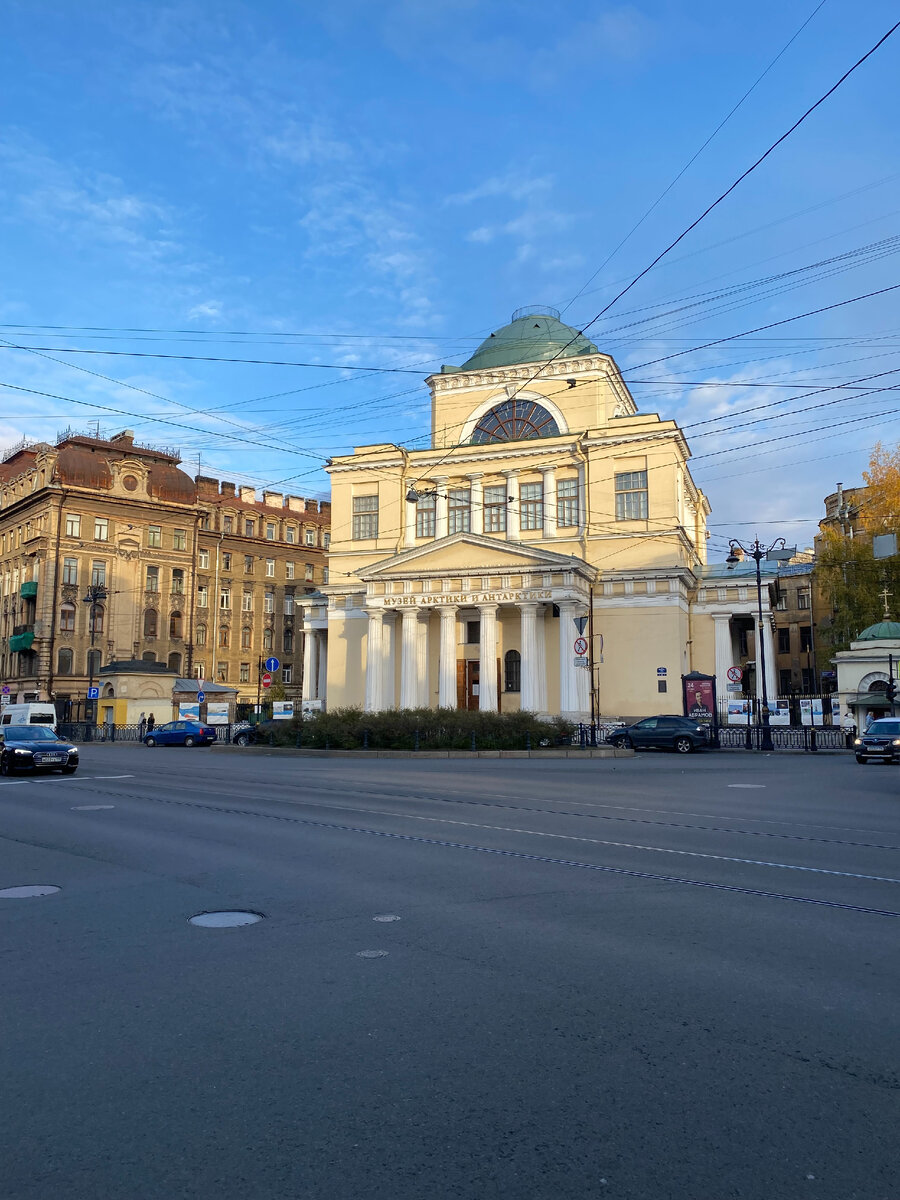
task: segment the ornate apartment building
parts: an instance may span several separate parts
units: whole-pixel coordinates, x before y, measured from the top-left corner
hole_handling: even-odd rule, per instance
[[[258,659],[274,654],[283,662],[280,678],[287,699],[301,695],[303,642],[298,599],[325,584],[330,505],[267,491],[259,501],[254,489],[185,473],[176,452],[137,445],[130,430],[106,440],[67,432],[54,444],[23,444],[8,452],[0,463],[0,683],[11,700],[54,699],[63,715],[83,716],[89,681],[109,662],[138,659],[165,663],[176,673],[225,682],[239,690],[239,700],[256,700]]]

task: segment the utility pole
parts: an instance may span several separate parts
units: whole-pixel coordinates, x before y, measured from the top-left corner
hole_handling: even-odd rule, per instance
[[[108,598],[108,592],[104,585],[93,584],[88,587],[86,595],[82,601],[89,606],[90,647],[89,656],[89,696],[94,686],[94,654],[96,614],[97,605]],[[92,736],[93,731],[92,727],[96,720],[96,701],[89,698],[86,703],[86,717],[88,722],[89,736]]]

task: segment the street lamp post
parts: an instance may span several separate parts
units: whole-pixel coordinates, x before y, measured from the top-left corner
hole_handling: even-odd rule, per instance
[[[92,584],[87,590],[87,594],[82,601],[89,606],[90,647],[88,664],[89,668],[89,696],[93,686],[95,631],[96,608],[99,603],[106,600],[108,596],[105,586]],[[86,714],[89,724],[95,720],[95,701],[89,697],[86,708]]]
[[[787,548],[783,538],[777,539],[767,547],[762,545],[757,538],[750,546],[745,546],[736,539],[729,539],[730,552],[726,560],[729,570],[741,561],[735,550],[739,549],[755,561],[758,611],[757,644],[757,669],[761,673],[762,695],[762,711],[758,716],[762,727],[761,748],[764,752],[774,750],[769,719],[769,715],[763,623],[761,562],[763,558],[771,561],[786,562],[796,553],[796,548]]]

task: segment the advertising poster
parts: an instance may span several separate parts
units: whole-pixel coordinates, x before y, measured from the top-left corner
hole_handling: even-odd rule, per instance
[[[824,726],[823,701],[821,697],[815,697],[811,699],[811,707],[812,723],[817,726]]]
[[[769,701],[769,722],[770,726],[790,726],[790,708],[787,701]]]
[[[683,677],[683,689],[684,711],[685,715],[701,723],[711,724],[714,722],[715,704],[714,678],[699,676],[696,672],[691,675]]]
[[[804,726],[811,726],[813,722],[812,719],[812,706],[813,702],[809,699],[800,699],[801,724]]]
[[[751,703],[750,699],[739,699],[729,698],[727,702],[727,719],[729,724],[746,724],[750,713]]]
[[[287,720],[292,718],[294,714],[294,705],[293,701],[275,701],[273,704],[273,720]]]
[[[178,706],[178,719],[183,720],[200,720],[200,703],[180,702]]]
[[[228,702],[207,702],[207,722],[212,725],[223,725],[229,723]]]

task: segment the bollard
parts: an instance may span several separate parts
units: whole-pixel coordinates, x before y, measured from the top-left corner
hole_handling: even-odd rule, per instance
[[[368,729],[363,729],[363,749],[369,749],[369,733]]]
[[[475,753],[476,750],[476,736],[474,732],[472,732],[470,738],[470,750]]]
[[[268,741],[269,747],[274,746],[274,732],[270,730]]]
[[[296,735],[296,748],[300,750],[302,743],[302,733],[299,728]]]
[[[810,735],[810,744],[809,748],[811,752],[818,752],[817,739],[817,735],[815,726],[811,726],[809,731]]]
[[[530,752],[532,747],[531,746],[531,735],[530,731],[526,731],[526,750]]]
[[[418,727],[414,732],[414,750],[417,751],[420,749],[420,733]]]
[[[116,729],[115,725],[110,725],[110,740],[114,742],[115,741]]]

